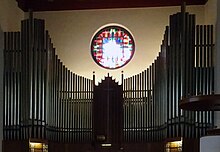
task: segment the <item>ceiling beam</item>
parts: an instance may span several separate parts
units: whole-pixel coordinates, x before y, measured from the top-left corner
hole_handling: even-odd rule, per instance
[[[20,8],[24,11],[32,10],[33,11],[53,11],[70,10],[74,10],[95,9],[104,9],[123,8],[130,8],[149,7],[153,7],[174,6],[180,6],[183,2],[183,0],[119,0],[121,1],[115,0],[16,0],[18,3],[19,8]],[[185,0],[186,4],[189,5],[203,5],[208,1],[206,0]]]

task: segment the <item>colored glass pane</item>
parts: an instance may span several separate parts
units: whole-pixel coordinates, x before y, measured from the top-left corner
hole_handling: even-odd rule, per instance
[[[130,61],[134,54],[135,49],[134,40],[131,34],[125,29],[121,27],[117,26],[109,26],[102,29],[96,33],[92,40],[91,47],[91,53],[94,60],[97,64],[104,68],[111,69],[116,69],[121,67],[125,65]]]

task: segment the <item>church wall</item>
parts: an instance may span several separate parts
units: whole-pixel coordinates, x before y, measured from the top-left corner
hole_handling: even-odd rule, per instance
[[[165,29],[165,26],[168,25],[169,16],[181,10],[180,7],[161,7],[159,8],[147,8],[125,9],[92,10],[70,11],[46,12],[40,12],[33,14],[38,18],[46,19],[46,26],[52,38],[52,40],[59,56],[66,66],[74,72],[80,75],[90,78],[92,77],[92,72],[95,70],[98,80],[108,73],[119,81],[120,79],[120,72],[124,70],[125,78],[141,72],[147,68],[154,60],[158,54]],[[90,54],[90,43],[93,35],[100,27],[111,23],[116,23],[125,26],[133,34],[136,44],[136,51],[132,60],[125,67],[115,70],[106,70],[98,66],[93,60]],[[204,24],[204,6],[187,6],[187,11],[196,14],[198,24]]]
[[[217,0],[207,0],[209,1],[205,4],[204,8],[205,6],[205,24],[213,24],[215,27],[217,15]]]
[[[16,31],[20,29],[20,22],[23,18],[24,16],[24,12],[20,9],[18,8],[17,3],[15,0],[1,0],[0,3],[0,26],[3,32],[4,31]]]

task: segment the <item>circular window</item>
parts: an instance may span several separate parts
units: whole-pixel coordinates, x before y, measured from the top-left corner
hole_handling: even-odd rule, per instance
[[[98,31],[93,38],[91,44],[91,53],[94,60],[98,65],[104,68],[109,69],[116,69],[121,67],[125,65],[130,61],[134,54],[135,48],[134,40],[131,34],[125,29],[119,26],[107,26]]]

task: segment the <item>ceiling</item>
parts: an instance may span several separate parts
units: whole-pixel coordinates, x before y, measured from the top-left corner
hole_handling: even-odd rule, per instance
[[[24,11],[32,10],[33,11],[51,11],[70,10],[74,10],[95,9],[102,9],[121,8],[127,8],[148,7],[152,7],[173,6],[180,6],[183,2],[184,1],[186,2],[186,5],[203,5],[209,0],[20,0],[16,0],[18,4],[19,8],[20,8]]]

